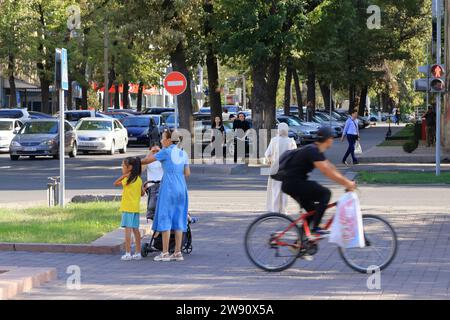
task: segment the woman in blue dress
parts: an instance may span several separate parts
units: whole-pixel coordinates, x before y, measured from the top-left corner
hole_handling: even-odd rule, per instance
[[[161,254],[155,257],[154,261],[180,261],[184,260],[181,250],[183,232],[186,232],[188,215],[188,193],[185,178],[190,175],[189,160],[187,153],[176,146],[179,141],[178,135],[169,131],[165,131],[162,136],[161,141],[163,149],[154,155],[150,154],[141,161],[143,165],[151,163],[155,161],[160,161],[162,165],[164,173],[160,186],[159,197],[157,201],[155,217],[153,223],[153,231],[162,233],[163,247]],[[173,255],[168,255],[169,243],[171,231],[175,231],[175,250]]]

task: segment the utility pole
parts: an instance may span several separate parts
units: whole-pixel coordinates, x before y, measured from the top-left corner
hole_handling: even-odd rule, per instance
[[[440,164],[441,150],[441,92],[438,92],[436,96],[436,176],[439,176],[441,171]],[[442,16],[441,5],[441,0],[435,0],[436,6],[436,15],[437,13],[436,22],[437,43],[436,46],[436,62],[439,66],[441,63],[441,20]]]
[[[108,51],[109,35],[108,24],[107,20],[105,20],[104,31],[104,111],[107,112],[109,105],[109,89],[108,84],[109,86],[108,67]]]

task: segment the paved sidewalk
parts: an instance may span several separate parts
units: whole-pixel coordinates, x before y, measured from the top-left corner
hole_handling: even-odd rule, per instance
[[[185,262],[157,263],[148,258],[141,261],[121,262],[118,256],[106,256],[96,255],[8,252],[0,253],[0,264],[41,267],[56,267],[58,271],[58,280],[21,295],[16,299],[412,299],[449,299],[450,259],[450,219],[446,213],[436,210],[416,212],[396,210],[385,211],[384,216],[395,226],[399,239],[399,252],[392,265],[381,273],[381,290],[368,290],[367,285],[367,276],[353,271],[341,260],[334,245],[324,244],[313,262],[298,261],[291,269],[281,273],[266,273],[253,266],[246,257],[243,246],[243,236],[248,225],[259,213],[243,212],[225,212],[195,213],[200,219],[199,223],[193,225],[193,253],[186,256]],[[81,268],[81,290],[70,290],[66,289],[67,269],[72,264]]]

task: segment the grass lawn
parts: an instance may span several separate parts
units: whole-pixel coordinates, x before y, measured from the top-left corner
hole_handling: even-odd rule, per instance
[[[404,143],[414,138],[414,128],[413,126],[409,126],[402,129],[392,136],[396,138],[395,140],[385,140],[377,146],[384,147],[399,146],[403,146]]]
[[[397,171],[389,172],[371,172],[363,171],[359,173],[357,178],[359,182],[371,184],[450,184],[450,172],[441,172],[441,176],[437,177],[434,172],[395,172]]]
[[[94,202],[96,203],[73,204],[68,204],[64,210],[58,207],[51,208],[45,207],[41,207],[22,209],[4,209],[0,208],[0,242],[21,243],[53,243],[76,244],[89,243],[106,234],[118,228],[121,220],[121,215],[119,211],[119,202]]]

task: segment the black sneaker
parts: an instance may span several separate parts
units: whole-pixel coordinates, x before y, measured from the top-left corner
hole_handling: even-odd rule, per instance
[[[342,161],[342,162],[345,166],[349,167],[349,165],[347,161]]]

